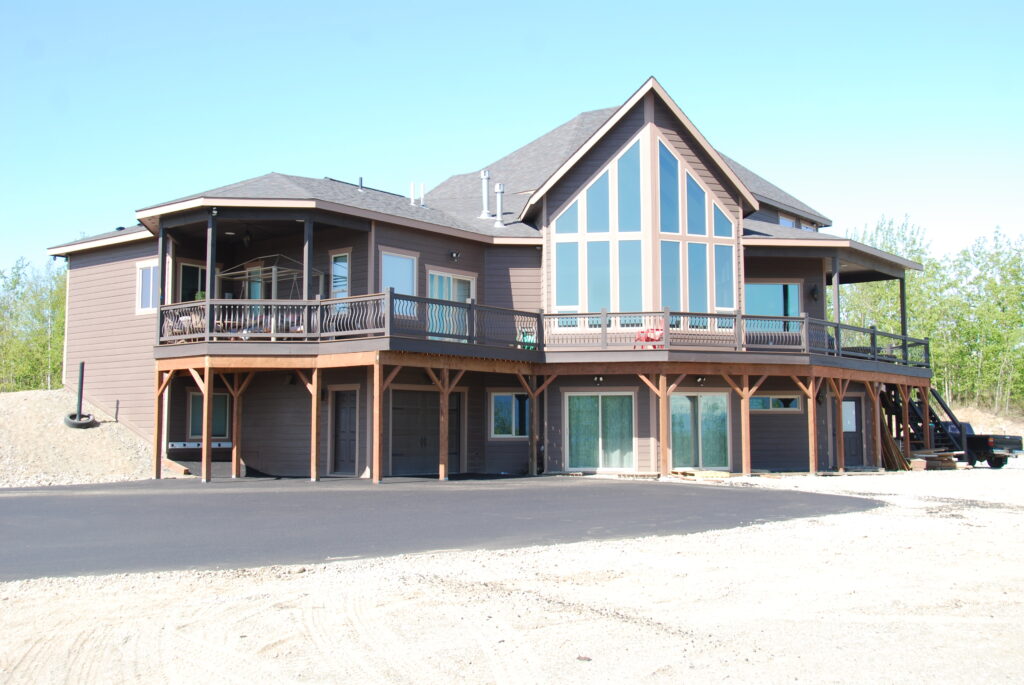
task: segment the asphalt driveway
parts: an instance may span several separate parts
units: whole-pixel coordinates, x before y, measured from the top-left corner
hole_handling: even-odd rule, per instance
[[[341,558],[381,556],[446,549],[491,549],[640,536],[684,534],[778,520],[866,510],[879,505],[871,500],[785,491],[557,477],[524,479],[440,482],[429,480],[392,480],[376,486],[366,481],[343,479],[325,481],[241,479],[202,484],[194,480],[143,481],[117,484],[0,490],[0,580],[38,577],[193,568],[235,568],[273,564],[312,563]]]

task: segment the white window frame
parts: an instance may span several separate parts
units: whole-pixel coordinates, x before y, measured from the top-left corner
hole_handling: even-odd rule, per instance
[[[224,392],[213,392],[214,397],[219,396],[224,396],[227,400],[227,405],[226,409],[227,415],[225,423],[226,431],[225,435],[215,435],[211,433],[210,439],[226,440],[230,438],[232,426],[231,425],[232,416],[231,399],[228,393]],[[201,440],[202,436],[192,434],[191,430],[192,422],[191,423],[192,412],[193,396],[202,396],[202,392],[190,390],[188,393],[188,399],[186,421],[186,429],[189,440]]]
[[[176,266],[175,272],[176,278],[174,290],[175,298],[175,302],[183,302],[181,290],[183,279],[183,270],[185,266],[190,266],[205,270],[207,264],[203,261],[184,258],[179,258],[175,260]],[[200,290],[205,289],[205,281],[200,284]]]
[[[564,468],[568,471],[582,471],[600,473],[638,473],[639,461],[639,438],[637,390],[633,389],[608,389],[597,390],[578,389],[563,391],[563,434],[564,438],[562,447]],[[569,415],[569,400],[570,396],[628,396],[632,398],[633,428],[633,436],[632,443],[633,463],[632,467],[622,468],[615,468],[599,466],[595,468],[583,468],[575,467],[570,464]],[[600,436],[599,438],[599,463],[602,458]]]
[[[733,431],[732,426],[733,414],[732,393],[721,389],[677,389],[672,395],[688,396],[719,395],[726,397],[727,454],[727,466],[704,466],[703,451],[700,446],[701,432],[701,423],[698,419],[698,433],[695,437],[698,453],[697,457],[698,465],[691,467],[680,467],[685,468],[713,471],[731,472],[733,460]],[[669,434],[669,459],[671,464],[672,454],[672,432],[670,427]],[[671,408],[670,410],[670,422],[671,420]]]
[[[136,268],[135,311],[135,315],[145,315],[157,313],[159,306],[159,260],[155,258],[148,260],[140,261],[135,263]],[[155,300],[157,304],[145,307],[141,301],[142,293],[143,274],[150,269],[154,269],[150,278],[150,286],[152,289],[152,297],[151,302]]]
[[[380,281],[381,290],[383,291],[383,263],[385,255],[400,257],[413,260],[413,292],[411,296],[419,296],[419,253],[415,252],[402,250],[389,247],[386,248],[382,247],[379,250],[378,270]]]
[[[532,402],[527,393],[521,389],[517,390],[513,389],[496,389],[488,391],[488,435],[490,440],[504,441],[508,440],[515,441],[529,440],[529,426],[526,427],[526,433],[522,435],[502,435],[494,433],[494,401],[496,397],[505,396],[509,396],[513,397],[513,432],[518,422],[515,412],[518,405],[514,398],[519,395],[526,397],[527,402],[528,412],[533,410]]]
[[[353,247],[349,247],[329,251],[329,273],[327,274],[329,299],[341,299],[335,295],[333,276],[333,268],[335,258],[342,255],[346,256],[348,267],[348,281],[347,286],[348,292],[340,298],[352,297],[352,259]]]
[[[803,413],[802,395],[788,392],[768,392],[764,393],[755,393],[754,398],[765,398],[769,399],[769,409],[755,408],[752,404],[750,408],[751,413],[762,414],[778,413],[785,414],[799,414]],[[771,401],[776,399],[792,399],[796,400],[796,406],[793,408],[777,408],[771,407]]]
[[[477,297],[477,275],[472,272],[452,270],[448,270],[437,267],[433,267],[427,266],[427,295],[429,298],[430,278],[431,275],[454,278],[470,282],[470,299],[475,301]]]
[[[795,228],[799,228],[800,224],[799,220],[795,216],[781,212],[778,213],[779,221],[779,225],[784,227]],[[789,224],[782,224],[783,220],[790,222]]]

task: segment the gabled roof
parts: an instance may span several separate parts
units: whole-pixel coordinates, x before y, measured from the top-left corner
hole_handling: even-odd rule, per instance
[[[276,201],[297,201],[324,202],[341,207],[368,211],[378,215],[416,221],[493,237],[537,237],[537,231],[522,224],[495,227],[492,222],[466,221],[431,206],[412,205],[407,197],[366,187],[360,190],[359,186],[329,178],[314,178],[276,173],[270,173],[261,176],[162,203],[138,210],[139,218],[165,213],[157,210],[176,211],[174,207],[195,204],[198,200],[212,201],[223,199]]]
[[[831,220],[783,190],[722,153],[723,158],[759,201],[769,205],[826,226],[831,226]]]
[[[507,222],[511,217],[521,216],[530,198],[587,144],[599,138],[598,132],[611,126],[613,116],[624,111],[625,105],[585,112],[500,159],[477,170],[452,176],[427,193],[428,205],[439,208],[465,222],[481,224],[493,223],[480,218],[481,202],[480,171],[489,169],[491,188],[497,181],[505,184],[504,208]],[[831,225],[830,220],[760,176],[726,156],[716,153],[758,201],[824,225]],[[490,192],[490,210],[494,210],[493,192]],[[637,93],[626,104],[636,101]]]
[[[740,195],[744,203],[754,210],[758,209],[758,202],[716,151],[668,94],[656,79],[652,76],[570,157],[559,168],[543,185],[534,192],[520,216],[521,219],[555,184],[566,173],[623,117],[649,93],[654,93],[669,109],[710,159],[712,165],[717,167]]]

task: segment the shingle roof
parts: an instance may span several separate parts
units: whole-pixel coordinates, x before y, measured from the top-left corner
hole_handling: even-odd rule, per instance
[[[505,184],[504,212],[508,215],[518,215],[529,199],[532,192],[538,188],[619,109],[614,107],[582,113],[555,129],[484,168],[490,170],[491,184],[500,182]],[[478,218],[481,210],[480,169],[472,172],[452,176],[427,193],[428,204],[439,208],[467,222],[489,223]],[[823,225],[832,225],[828,218],[727,156],[721,155],[732,170],[760,202],[789,212]],[[494,212],[494,201],[492,196],[490,206]]]
[[[843,238],[835,235],[785,226],[757,220],[745,219],[743,225],[745,237],[761,237],[794,240],[818,241],[825,240],[842,240]]]
[[[313,178],[275,173],[261,176],[154,205],[143,210],[199,198],[215,199],[221,198],[294,200],[320,200],[403,218],[415,220],[490,236],[513,237],[537,237],[537,230],[523,224],[514,224],[495,228],[492,221],[468,221],[433,207],[428,196],[427,206],[412,205],[407,197],[366,187],[361,192],[357,185],[328,178]]]
[[[791,195],[724,154],[719,153],[730,167],[759,201],[777,208],[782,209],[826,226],[831,226],[831,220]]]
[[[508,217],[518,216],[532,194],[607,121],[618,108],[608,108],[583,113],[486,167],[491,174],[490,211],[496,211],[492,185],[499,182],[505,185],[503,213]],[[482,208],[480,169],[472,172],[452,176],[427,193],[428,203],[463,219],[485,224],[487,220],[478,218]]]
[[[149,230],[144,226],[140,224],[132,226],[119,228],[114,230],[91,236],[81,238],[77,240],[50,247],[49,250],[54,250],[71,247],[104,239],[128,235]]]

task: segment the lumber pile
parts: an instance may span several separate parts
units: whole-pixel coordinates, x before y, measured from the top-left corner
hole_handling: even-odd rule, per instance
[[[881,430],[882,444],[882,458],[884,469],[891,471],[906,471],[911,469],[911,464],[902,453],[895,439],[888,430]]]
[[[913,470],[956,470],[957,466],[956,452],[914,451],[911,465]]]

